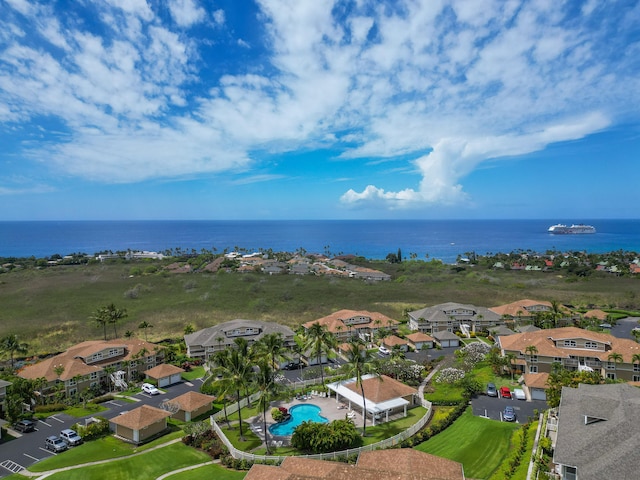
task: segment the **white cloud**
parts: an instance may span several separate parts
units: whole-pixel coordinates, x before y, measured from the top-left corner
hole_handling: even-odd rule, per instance
[[[615,21],[592,24],[587,16],[596,9],[616,8],[591,2],[583,5],[583,14],[566,21],[569,5],[551,1],[499,1],[357,2],[345,13],[337,1],[259,0],[260,19],[266,38],[228,40],[232,50],[242,46],[243,63],[236,63],[227,75],[210,72],[235,59],[203,55],[204,49],[224,38],[236,38],[223,10],[205,11],[206,4],[188,0],[174,0],[168,5],[175,24],[154,13],[152,1],[106,0],[97,7],[100,28],[91,31],[51,9],[35,26],[48,43],[37,47],[24,36],[3,34],[0,64],[0,118],[4,121],[52,115],[66,126],[65,143],[44,146],[30,153],[70,174],[110,182],[129,182],[241,169],[248,179],[271,180],[270,173],[252,174],[250,152],[283,153],[322,144],[338,150],[339,158],[352,162],[382,158],[414,167],[421,180],[396,192],[370,179],[347,190],[341,201],[352,206],[372,204],[394,208],[470,201],[463,188],[464,179],[485,161],[530,153],[552,143],[581,138],[619,121],[619,117],[637,115],[638,89],[637,56],[610,57],[611,42],[629,47],[618,51],[636,52],[639,47],[625,44],[623,36],[638,29],[630,22],[612,26]],[[46,7],[10,0],[14,16],[34,16]],[[25,31],[22,23],[1,20],[4,31]],[[190,36],[190,32],[207,28],[207,36]],[[264,50],[257,61],[249,55]]]
[[[189,27],[204,20],[206,13],[202,7],[198,6],[196,0],[173,0],[169,2],[169,8],[172,16],[175,22],[182,27]]]

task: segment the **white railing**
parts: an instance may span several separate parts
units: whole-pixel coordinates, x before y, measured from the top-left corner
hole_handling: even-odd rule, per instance
[[[406,430],[394,436],[376,443],[358,448],[320,454],[306,455],[302,455],[302,457],[314,459],[327,460],[334,460],[342,458],[347,458],[353,455],[357,455],[363,451],[367,451],[390,448],[398,445],[405,440],[413,436],[427,424],[431,417],[432,411],[432,404],[421,397],[421,405],[427,409],[427,412],[413,425]],[[213,429],[228,449],[232,457],[236,459],[244,459],[248,461],[261,463],[272,462],[279,463],[285,459],[285,456],[264,455],[258,455],[243,451],[238,449],[233,446],[215,420],[222,414],[223,419],[225,414],[221,411],[211,416],[210,421]],[[237,404],[234,404],[235,409],[233,413],[237,412]],[[227,415],[231,411],[227,409]]]

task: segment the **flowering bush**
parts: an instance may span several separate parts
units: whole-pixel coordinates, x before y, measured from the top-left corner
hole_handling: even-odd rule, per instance
[[[438,374],[436,379],[436,383],[447,383],[452,384],[457,382],[463,379],[465,375],[464,371],[460,369],[449,367],[450,368],[445,368]]]

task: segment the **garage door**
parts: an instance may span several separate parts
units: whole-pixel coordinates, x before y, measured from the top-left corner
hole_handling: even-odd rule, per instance
[[[535,388],[531,388],[530,391],[532,400],[541,400],[546,401],[546,393],[544,389]]]
[[[170,385],[170,377],[165,377],[158,380],[158,386],[161,388]]]

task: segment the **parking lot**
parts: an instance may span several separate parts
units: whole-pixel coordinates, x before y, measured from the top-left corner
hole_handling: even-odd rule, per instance
[[[479,395],[471,400],[473,415],[486,417],[495,420],[502,421],[501,415],[507,405],[513,406],[517,416],[516,423],[524,423],[530,418],[536,418],[535,410],[540,412],[548,408],[546,402],[538,400],[529,401],[496,397],[489,397],[485,395]]]

